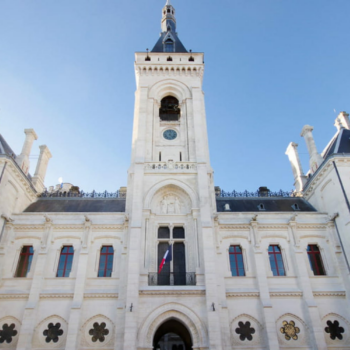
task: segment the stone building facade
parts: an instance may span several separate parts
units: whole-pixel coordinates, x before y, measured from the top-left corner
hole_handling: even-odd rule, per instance
[[[204,68],[203,53],[187,52],[176,33],[175,9],[168,1],[162,11],[162,33],[153,50],[135,53],[136,92],[131,164],[128,173],[128,185],[115,193],[86,194],[68,183],[45,190],[45,174],[51,154],[47,146],[40,146],[40,157],[33,177],[28,174],[30,152],[37,135],[33,129],[25,129],[26,137],[22,152],[18,157],[0,135],[0,348],[19,349],[113,349],[117,350],[176,349],[350,349],[350,282],[349,278],[350,178],[350,125],[347,113],[341,113],[336,120],[337,132],[322,154],[318,153],[312,137],[312,127],[306,125],[302,131],[310,152],[310,171],[304,176],[295,143],[290,144],[286,152],[291,162],[296,190],[291,194],[273,193],[262,186],[257,193],[227,193],[214,186],[213,172],[210,163],[204,97],[202,86]],[[172,260],[158,271],[161,260],[170,246]]]

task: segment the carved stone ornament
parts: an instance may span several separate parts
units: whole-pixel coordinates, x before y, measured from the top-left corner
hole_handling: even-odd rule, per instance
[[[64,332],[63,331],[61,328],[61,324],[59,323],[54,324],[49,322],[48,327],[45,331],[44,329],[43,335],[47,338],[45,339],[46,343],[51,343],[49,342],[53,341],[53,343],[57,343],[59,340],[59,336],[62,336]]]
[[[342,327],[340,327],[339,322],[336,320],[333,322],[329,320],[327,322],[328,327],[325,328],[325,332],[330,334],[330,338],[333,340],[335,340],[337,338],[342,341],[343,337],[342,333],[344,333],[344,328]]]
[[[289,323],[286,321],[282,321],[283,327],[280,328],[280,332],[285,335],[285,339],[288,340],[292,339],[294,340],[298,340],[298,335],[296,334],[300,333],[300,329],[297,327],[295,327],[295,323],[294,321],[290,321]]]
[[[100,324],[96,322],[93,324],[93,328],[89,330],[89,335],[93,336],[92,337],[92,342],[97,342],[98,339],[100,342],[104,342],[105,340],[105,336],[109,334],[109,330],[104,328],[106,328],[106,323],[103,322]]]
[[[252,342],[253,336],[251,335],[255,333],[255,329],[251,327],[251,323],[248,321],[244,323],[243,322],[239,322],[238,325],[240,327],[236,328],[235,332],[240,335],[240,340],[243,341],[246,339]]]
[[[2,330],[0,330],[0,342],[1,344],[5,342],[7,343],[11,343],[12,342],[12,338],[16,336],[17,334],[17,330],[13,329],[15,328],[15,324],[12,323],[10,326],[8,324],[4,324],[2,327]]]
[[[164,214],[180,214],[181,212],[181,205],[180,201],[178,197],[173,195],[165,195],[160,202],[161,213]]]

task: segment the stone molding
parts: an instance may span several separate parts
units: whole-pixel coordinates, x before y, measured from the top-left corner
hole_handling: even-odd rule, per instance
[[[84,293],[84,299],[118,299],[119,294],[117,293]]]
[[[66,298],[71,299],[74,297],[74,293],[41,293],[40,295],[40,299],[53,299],[51,298],[58,299],[62,299]]]
[[[226,297],[247,297],[258,298],[260,296],[260,292],[226,292]]]
[[[322,291],[317,292],[313,292],[313,296],[318,297],[333,297],[331,296],[340,297],[346,297],[346,292],[344,291]]]
[[[282,292],[271,292],[269,293],[271,297],[301,297],[303,296],[303,292],[299,291],[286,291]]]
[[[227,230],[240,231],[244,230],[249,232],[250,228],[250,225],[234,224],[219,224],[219,229],[222,230]]]
[[[140,290],[139,293],[141,295],[165,295],[163,296],[172,295],[205,295],[207,291],[203,290]]]
[[[18,294],[16,293],[1,293],[0,295],[0,299],[28,299],[29,297],[29,293]]]

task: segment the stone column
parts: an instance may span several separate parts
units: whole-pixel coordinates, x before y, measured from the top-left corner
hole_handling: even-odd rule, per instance
[[[37,314],[40,295],[42,288],[46,263],[48,249],[47,246],[40,245],[40,246],[35,266],[31,266],[34,268],[33,278],[30,290],[28,301],[25,308],[22,320],[22,324],[18,339],[17,350],[22,350],[31,349],[32,342],[32,338],[34,333],[35,325],[36,314]],[[46,220],[44,225],[44,229],[43,236],[46,231],[51,231],[52,222]]]
[[[42,145],[41,147],[40,145],[40,153],[35,173],[33,177],[33,183],[35,187],[38,192],[43,192],[45,188],[44,183],[46,173],[49,160],[52,156],[47,146],[46,145]]]
[[[272,305],[270,297],[268,284],[266,266],[265,268],[264,253],[260,248],[257,217],[255,216],[250,223],[251,225],[255,242],[255,247],[253,248],[255,267],[259,291],[263,312],[264,317],[267,336],[267,349],[279,349],[279,344],[276,331],[275,318],[273,312]]]
[[[340,113],[335,120],[335,124],[334,124],[338,130],[339,132],[341,128],[350,129],[350,125],[349,114],[348,114],[344,111]]]
[[[88,263],[88,252],[89,238],[90,236],[92,223],[89,218],[85,215],[84,229],[83,236],[81,241],[82,245],[80,248],[80,254],[76,257],[78,260],[76,277],[73,300],[71,307],[68,324],[69,325],[66,343],[66,350],[74,350],[80,347],[77,344],[79,334],[81,314],[81,308],[84,298],[84,294],[86,279]]]
[[[305,252],[299,246],[299,241],[297,233],[297,225],[296,218],[294,215],[289,223],[289,228],[295,241],[294,248],[290,243],[291,254],[297,275],[299,287],[302,291],[303,295],[303,299],[305,306],[305,322],[308,324],[310,333],[310,342],[315,345],[318,350],[326,350],[327,347],[324,336],[324,332],[317,304],[314,298],[311,283],[304,256]]]
[[[303,191],[302,190],[304,186],[307,181],[307,177],[304,174],[301,164],[297,148],[298,144],[291,142],[288,146],[286,151],[285,154],[288,155],[289,161],[290,161],[295,181],[294,185],[297,192]]]
[[[25,129],[24,131],[26,135],[26,137],[25,141],[23,145],[21,154],[17,157],[16,158],[16,162],[26,175],[28,174],[30,163],[29,158],[34,140],[37,140],[37,135],[33,129]]]
[[[305,125],[302,130],[301,132],[301,136],[304,137],[308,150],[310,158],[309,162],[310,164],[310,169],[311,173],[314,173],[322,163],[323,162],[323,158],[321,156],[318,152],[316,146],[312,133],[313,129],[313,127],[308,125]]]

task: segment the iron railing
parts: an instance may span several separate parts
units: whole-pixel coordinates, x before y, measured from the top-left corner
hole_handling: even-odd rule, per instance
[[[126,192],[124,192],[117,190],[119,191],[113,192],[106,192],[108,191],[101,192],[91,191],[93,192],[75,191],[60,191],[50,192],[46,191],[40,194],[39,197],[48,197],[48,198],[52,197],[56,198],[57,197],[61,197],[92,198],[125,198],[126,196]]]
[[[265,191],[259,191],[259,190],[254,192],[246,191],[240,192],[233,190],[232,192],[226,191],[220,189],[215,191],[216,197],[236,197],[234,198],[245,197],[249,198],[252,197],[284,197],[282,198],[294,197],[295,195],[293,191],[270,191],[271,190]]]
[[[196,285],[196,276],[195,272],[176,273],[170,272],[172,273],[163,273],[151,272],[148,276],[148,285],[151,286],[175,286]]]

